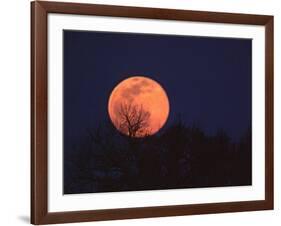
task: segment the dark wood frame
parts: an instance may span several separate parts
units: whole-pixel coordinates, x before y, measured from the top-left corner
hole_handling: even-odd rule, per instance
[[[31,132],[31,224],[46,224],[106,220],[138,218],[169,216],[215,213],[243,211],[264,210],[273,209],[273,202],[274,198],[273,193],[273,16],[224,13],[194,11],[165,9],[130,7],[102,5],[36,1],[31,3]],[[166,206],[100,210],[60,212],[48,212],[48,177],[47,173],[48,139],[47,127],[48,122],[47,65],[47,17],[48,13],[55,13],[108,16],[137,18],[160,19],[167,20],[192,21],[237,24],[260,25],[265,26],[265,90],[266,94],[265,99],[265,127],[266,131],[265,138],[265,200],[235,202]]]

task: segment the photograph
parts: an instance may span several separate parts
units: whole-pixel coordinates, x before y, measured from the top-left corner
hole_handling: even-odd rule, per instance
[[[63,33],[63,179],[63,191],[65,195],[72,194],[177,189],[220,187],[233,186],[252,186],[252,39],[164,34],[135,33],[100,31],[71,30],[65,29]]]
[[[274,210],[274,32],[274,15],[269,12],[248,12],[241,10],[226,11],[223,7],[216,11],[191,8],[152,7],[63,2],[33,1],[31,5],[30,58],[31,62],[30,97],[30,179],[30,220],[32,224],[49,224],[194,215],[267,210]]]

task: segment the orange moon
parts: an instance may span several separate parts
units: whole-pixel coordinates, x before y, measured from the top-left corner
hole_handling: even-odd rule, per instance
[[[142,76],[133,76],[122,81],[112,90],[108,103],[108,110],[110,118],[116,129],[122,133],[131,137],[143,137],[148,135],[152,135],[159,131],[163,127],[167,120],[169,113],[169,102],[168,97],[165,91],[159,83],[149,78]]]

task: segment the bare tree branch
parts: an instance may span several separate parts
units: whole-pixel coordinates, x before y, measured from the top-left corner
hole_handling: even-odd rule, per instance
[[[117,112],[117,118],[115,123],[118,127],[121,132],[129,136],[130,137],[142,137],[148,135],[150,131],[149,126],[150,113],[148,111],[144,110],[142,105],[134,105],[131,103],[121,103],[119,108]]]

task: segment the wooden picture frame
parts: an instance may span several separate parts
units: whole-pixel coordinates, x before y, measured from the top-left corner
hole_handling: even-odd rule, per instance
[[[273,193],[273,16],[223,13],[181,10],[148,8],[100,5],[54,2],[36,1],[31,3],[31,132],[31,224],[44,224],[78,222],[123,219],[186,215],[197,214],[220,213],[243,211],[268,210],[273,209],[273,202],[274,198]],[[253,25],[261,25],[265,27],[265,121],[265,200],[217,203],[195,204],[153,207],[124,208],[118,209],[96,210],[60,212],[48,212],[48,81],[48,67],[47,44],[48,34],[47,30],[48,24],[48,13],[106,16],[133,18],[139,18],[184,21]]]

